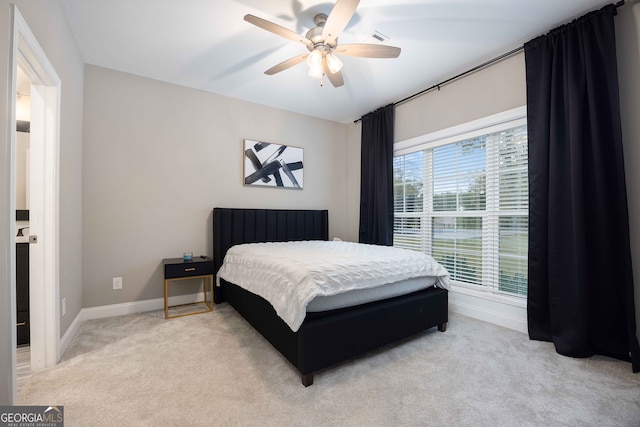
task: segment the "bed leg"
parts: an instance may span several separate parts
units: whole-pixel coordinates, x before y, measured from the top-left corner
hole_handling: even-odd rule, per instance
[[[445,322],[446,323],[439,324],[438,327],[438,331],[443,332],[445,332],[447,327],[447,323]]]
[[[314,378],[314,374],[310,373],[312,374],[302,374],[301,376],[302,384],[306,387],[310,386],[313,384]]]

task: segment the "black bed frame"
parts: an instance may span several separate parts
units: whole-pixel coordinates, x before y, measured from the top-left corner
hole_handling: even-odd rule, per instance
[[[313,384],[314,374],[320,370],[413,335],[437,325],[439,331],[444,332],[448,321],[448,295],[446,290],[435,287],[401,296],[348,308],[319,313],[308,313],[299,330],[295,332],[278,316],[270,303],[258,296],[224,280],[220,280],[220,287],[214,288],[214,300],[217,305],[226,301],[239,313],[301,372],[302,383],[306,386]],[[213,208],[214,266],[217,274],[227,250],[234,245],[242,243],[307,240],[328,240],[328,210],[281,210]]]

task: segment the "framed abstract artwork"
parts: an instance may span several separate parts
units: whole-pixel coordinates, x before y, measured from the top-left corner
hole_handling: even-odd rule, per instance
[[[303,189],[303,157],[304,151],[302,148],[253,140],[244,139],[244,186],[262,186],[278,188]]]

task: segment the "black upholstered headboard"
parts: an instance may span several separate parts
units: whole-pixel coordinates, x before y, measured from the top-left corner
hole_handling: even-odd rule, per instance
[[[310,240],[328,240],[328,210],[300,210],[266,209],[218,208],[213,209],[213,248],[214,272],[216,273],[221,266],[227,250],[233,245],[245,243]],[[214,292],[218,303],[221,298]]]

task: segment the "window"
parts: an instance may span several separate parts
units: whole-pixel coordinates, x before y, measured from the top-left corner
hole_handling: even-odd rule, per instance
[[[466,126],[469,130],[459,127],[417,140],[396,144],[394,155],[394,246],[422,251],[432,256],[447,268],[456,284],[473,287],[495,293],[526,297],[527,286],[528,221],[527,129],[523,108],[509,112],[508,116],[520,116],[506,120],[504,114]]]

